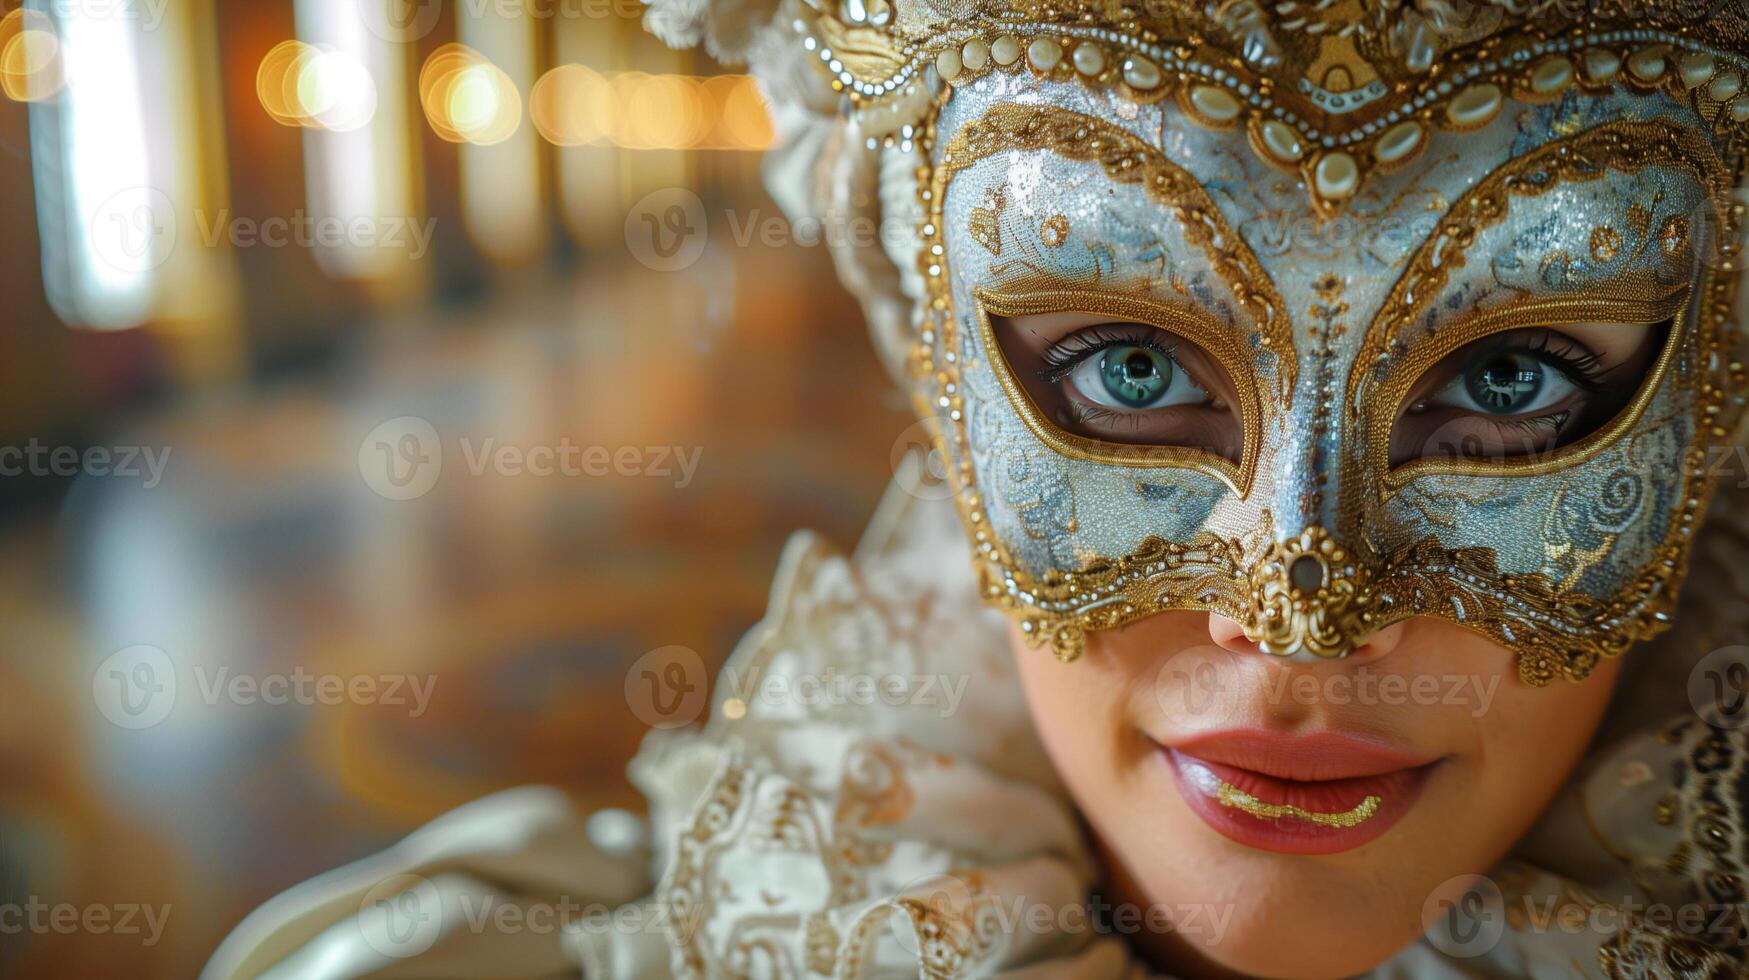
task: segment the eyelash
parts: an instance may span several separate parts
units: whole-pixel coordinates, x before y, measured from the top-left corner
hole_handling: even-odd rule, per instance
[[[1117,409],[1071,400],[1066,408],[1080,424],[1124,424],[1133,429],[1139,429],[1147,417],[1147,412]]]
[[[1551,330],[1547,330],[1528,343],[1511,342],[1504,339],[1477,352],[1471,359],[1465,369],[1478,363],[1506,354],[1520,354],[1544,360],[1561,372],[1577,387],[1590,394],[1606,387],[1604,379],[1609,372],[1602,367],[1602,355],[1587,349],[1575,339]]]
[[[1523,433],[1534,435],[1544,432],[1551,433],[1559,433],[1574,415],[1573,410],[1563,410],[1542,415],[1513,418],[1497,418],[1480,416],[1498,431],[1513,430]]]
[[[1174,353],[1176,349],[1159,343],[1152,328],[1134,324],[1124,325],[1101,324],[1081,330],[1053,344],[1042,353],[1041,358],[1045,366],[1038,371],[1038,377],[1044,382],[1057,384],[1085,360],[1109,348],[1117,346],[1132,346],[1154,351],[1178,364]]]
[[[1045,366],[1037,373],[1042,381],[1057,385],[1084,361],[1113,346],[1133,346],[1154,351],[1176,362],[1175,348],[1158,343],[1154,329],[1134,324],[1119,325],[1103,324],[1081,330],[1051,345],[1040,357]],[[1540,334],[1529,343],[1503,341],[1479,351],[1469,363],[1473,364],[1506,354],[1517,354],[1543,359],[1588,395],[1604,388],[1607,370],[1602,367],[1602,355],[1584,348],[1578,341],[1551,330]],[[1575,415],[1573,408],[1541,415],[1516,418],[1486,418],[1499,430],[1511,429],[1528,433],[1560,431]],[[1074,409],[1087,421],[1137,421],[1139,414],[1089,405],[1077,405]]]

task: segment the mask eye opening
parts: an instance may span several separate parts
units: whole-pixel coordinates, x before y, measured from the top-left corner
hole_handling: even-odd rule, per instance
[[[1384,488],[1388,494],[1423,476],[1438,474],[1504,476],[1537,476],[1573,467],[1597,456],[1632,431],[1666,381],[1689,335],[1684,296],[1658,304],[1660,314],[1631,317],[1571,316],[1550,319],[1547,326],[1482,330],[1466,343],[1456,343],[1411,373],[1408,382],[1393,387],[1400,390],[1381,438],[1373,440],[1386,464]],[[1486,418],[1482,413],[1455,414],[1437,431],[1421,434],[1422,452],[1404,452],[1407,434],[1400,429],[1411,416],[1428,380],[1444,373],[1468,382],[1465,392],[1478,409],[1491,399],[1506,408],[1546,394],[1552,382],[1594,390],[1591,415]],[[1600,356],[1575,340],[1561,340],[1562,323],[1640,327],[1652,334],[1644,340],[1643,366],[1631,368],[1635,358],[1620,359],[1597,376]],[[1464,435],[1494,424],[1515,429],[1517,435],[1503,434],[1498,445],[1486,445],[1477,453]],[[1528,344],[1513,345],[1514,335],[1534,335],[1544,333]],[[1550,444],[1533,446],[1539,438]]]
[[[981,288],[976,292],[976,329],[1002,389],[1029,432],[1056,452],[1074,459],[1141,468],[1181,468],[1202,472],[1219,480],[1242,499],[1250,491],[1261,446],[1262,404],[1257,380],[1235,330],[1204,311],[1115,293],[1086,290],[1048,290],[1014,295]],[[1104,440],[1069,430],[1051,418],[1029,391],[1040,372],[1018,369],[998,327],[1013,318],[1060,313],[1075,313],[1111,320],[1117,326],[1164,332],[1193,346],[1204,363],[1221,374],[1238,430],[1232,457],[1199,446]],[[1118,352],[1140,366],[1142,350],[1161,374],[1162,356],[1189,359],[1190,351],[1182,344],[1148,345],[1115,334],[1098,340],[1110,351],[1129,339],[1132,350]],[[1069,367],[1086,373],[1101,354],[1093,351],[1091,359]],[[1235,363],[1246,365],[1248,373],[1236,371]],[[1054,375],[1064,366],[1046,366]]]

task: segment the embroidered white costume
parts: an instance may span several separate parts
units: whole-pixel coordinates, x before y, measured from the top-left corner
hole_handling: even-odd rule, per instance
[[[647,19],[663,37],[753,66],[782,132],[769,180],[790,215],[877,223],[880,241],[833,240],[841,276],[863,302],[881,353],[934,429],[953,502],[891,494],[854,559],[803,533],[786,550],[767,617],[731,658],[735,676],[901,675],[972,679],[946,717],[939,702],[835,706],[718,701],[703,732],[653,735],[631,768],[651,807],[641,840],[592,840],[588,824],[551,791],[515,791],[463,808],[383,854],[286,892],[244,922],[211,961],[211,977],[463,976],[1126,977],[1144,973],[1126,943],[1076,915],[1099,882],[1074,808],[1033,735],[1001,618],[1069,661],[1089,635],[1171,608],[1226,615],[1269,655],[1340,658],[1367,633],[1412,616],[1443,617],[1513,649],[1525,684],[1572,683],[1636,643],[1595,753],[1493,881],[1495,906],[1614,917],[1615,930],[1565,930],[1518,915],[1481,916],[1489,935],[1431,937],[1400,952],[1376,976],[1737,977],[1749,966],[1749,924],[1729,913],[1684,936],[1646,910],[1661,903],[1744,910],[1749,753],[1743,732],[1702,723],[1686,688],[1698,656],[1749,634],[1749,517],[1737,488],[1718,489],[1712,449],[1731,446],[1749,386],[1735,317],[1749,20],[1742,3],[1649,5],[1365,0],[1132,4],[1011,0],[657,0]],[[1664,330],[1652,369],[1623,411],[1579,441],[1531,458],[1393,457],[1390,428],[1419,373],[1463,345],[1512,327],[1603,320]],[[993,319],[1067,310],[1168,327],[1205,348],[1229,375],[1238,435],[1233,453],[1089,438],[1038,407],[994,340]],[[1361,246],[1273,232],[1270,214],[1321,222],[1352,214],[1402,237]],[[622,911],[539,931],[531,913],[594,903]],[[1510,399],[1522,378],[1487,375],[1487,394]]]
[[[1032,732],[998,615],[977,602],[950,506],[893,491],[854,558],[839,555],[809,532],[796,535],[783,556],[767,617],[736,650],[727,671],[817,677],[829,671],[974,677],[950,718],[939,703],[805,708],[753,699],[735,722],[718,714],[701,733],[653,733],[630,771],[650,801],[650,820],[637,839],[591,840],[590,825],[557,791],[532,788],[492,796],[441,818],[390,850],[292,889],[249,916],[211,961],[206,977],[459,977],[861,976],[1114,978],[1146,975],[1120,937],[1095,935],[1081,914],[1096,873],[1072,808]],[[1590,894],[1639,894],[1647,905],[1715,901],[1719,876],[1739,876],[1747,839],[1740,788],[1749,777],[1749,747],[1741,732],[1718,732],[1696,723],[1685,693],[1687,670],[1630,674],[1601,745],[1513,859],[1492,875],[1520,908],[1589,910]],[[1561,976],[1729,977],[1739,975],[1744,937],[1713,951],[1632,918],[1614,937],[1520,920],[1477,956],[1450,956],[1424,940],[1375,971],[1374,977]],[[1749,629],[1748,520],[1740,503],[1696,549],[1696,581],[1674,630],[1635,656],[1690,663],[1704,638]],[[539,915],[501,918],[504,907],[548,912],[567,927],[535,928]]]

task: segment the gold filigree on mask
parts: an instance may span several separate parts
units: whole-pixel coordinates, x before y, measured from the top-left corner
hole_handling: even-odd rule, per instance
[[[1457,134],[1482,129],[1503,116],[1509,98],[1542,105],[1570,95],[1601,96],[1615,91],[1660,92],[1689,105],[1720,133],[1749,124],[1749,97],[1741,93],[1749,65],[1735,52],[1749,28],[1741,9],[1715,8],[1698,20],[1657,4],[1605,11],[1586,6],[1584,18],[1570,18],[1560,4],[1481,4],[1490,17],[1427,14],[1392,0],[1352,3],[1167,2],[1164,6],[1108,5],[1087,0],[1044,6],[1025,0],[991,3],[966,0],[928,0],[892,7],[880,22],[857,0],[838,11],[830,0],[810,0],[794,21],[802,47],[815,53],[870,141],[903,146],[930,123],[936,85],[947,93],[996,73],[1032,76],[1111,89],[1130,108],[1172,97],[1189,121],[1214,129],[1243,128],[1260,158],[1298,175],[1319,215],[1333,216],[1357,196],[1370,174],[1400,169],[1425,148],[1435,127]]]
[[[1070,232],[1070,223],[1066,215],[1058,214],[1049,218],[1040,227],[1040,241],[1046,248],[1058,248],[1067,242]]]
[[[1244,623],[1247,636],[1269,655],[1288,656],[1303,652],[1323,658],[1345,657],[1372,625],[1370,576],[1366,567],[1324,529],[1315,526],[1286,541],[1277,542],[1251,567],[1249,613]]]
[[[944,255],[941,218],[948,184],[954,175],[987,158],[1007,151],[1048,150],[1071,160],[1097,162],[1107,177],[1117,183],[1139,185],[1175,216],[1186,241],[1200,249],[1217,275],[1225,282],[1238,305],[1254,319],[1257,345],[1267,353],[1267,366],[1276,380],[1274,395],[1286,407],[1290,407],[1298,367],[1286,308],[1265,270],[1233,229],[1196,178],[1166,158],[1158,148],[1108,121],[1049,105],[997,105],[982,118],[964,127],[942,153],[926,194],[925,255]],[[946,268],[937,260],[924,267],[940,310],[949,304]]]
[[[1704,267],[1691,317],[1673,330],[1650,388],[1676,383],[1694,387],[1696,435],[1680,459],[1681,482],[1666,539],[1643,570],[1611,598],[1583,594],[1540,573],[1504,573],[1491,547],[1447,547],[1433,534],[1385,554],[1349,528],[1360,527],[1386,486],[1389,425],[1355,430],[1371,418],[1346,416],[1342,485],[1367,492],[1342,505],[1342,530],[1308,532],[1277,543],[1269,510],[1241,536],[1204,530],[1181,542],[1150,537],[1121,557],[1086,556],[1079,568],[1029,575],[1016,566],[991,526],[967,453],[956,454],[952,474],[988,601],[1011,611],[1024,634],[1068,661],[1083,651],[1087,631],[1111,629],[1169,609],[1209,611],[1237,620],[1260,646],[1275,652],[1341,653],[1367,634],[1413,616],[1435,616],[1472,629],[1517,652],[1520,679],[1531,685],[1585,678],[1602,657],[1613,656],[1662,629],[1676,596],[1689,538],[1711,494],[1705,470],[1705,439],[1724,439],[1737,413],[1726,400],[1749,385],[1743,365],[1727,356],[1723,343],[1735,285],[1738,208],[1722,211],[1720,253]],[[1349,379],[1349,404],[1389,415],[1401,398],[1375,389],[1369,370],[1388,353],[1390,341],[1414,325],[1483,230],[1504,220],[1515,197],[1538,195],[1559,184],[1657,164],[1700,174],[1709,190],[1721,193],[1733,180],[1698,134],[1673,122],[1609,123],[1505,163],[1456,201],[1416,255],[1370,326]],[[941,246],[943,198],[952,175],[993,153],[1046,147],[1076,159],[1097,159],[1110,180],[1182,190],[1162,202],[1195,213],[1206,196],[1193,180],[1181,185],[1151,162],[1157,152],[1112,124],[1047,106],[1000,104],[960,133],[920,183],[930,315],[914,363],[933,391],[917,393],[921,410],[949,409],[944,438],[965,446],[953,296]],[[1263,337],[1274,324],[1292,351],[1280,300],[1232,235],[1197,240],[1237,295],[1253,297]],[[1677,313],[1681,296],[1624,296],[1606,311],[1595,296],[1584,314],[1648,322]],[[1502,319],[1481,318],[1446,335],[1503,329],[1512,316],[1547,317],[1560,311],[1524,306]],[[1557,462],[1533,461],[1542,475],[1593,457],[1595,444]],[[1322,564],[1317,583],[1305,555],[1332,556],[1339,536],[1344,562]],[[1644,417],[1630,412],[1627,425],[1598,437],[1599,443],[1621,438]],[[1398,366],[1385,377],[1393,388],[1415,374]]]
[[[1727,194],[1723,164],[1705,140],[1690,129],[1667,121],[1640,123],[1612,123],[1543,146],[1500,167],[1455,202],[1412,259],[1377,313],[1351,369],[1349,407],[1351,420],[1366,406],[1387,405],[1392,413],[1415,378],[1397,371],[1391,389],[1373,391],[1376,376],[1399,354],[1392,343],[1419,324],[1467,250],[1484,231],[1502,222],[1510,212],[1512,198],[1542,195],[1562,184],[1599,179],[1612,170],[1630,172],[1653,166],[1675,166],[1697,176],[1717,203]],[[1381,474],[1388,455],[1388,431],[1375,424],[1365,442],[1365,454],[1354,459],[1354,468]],[[1670,296],[1640,296],[1615,302],[1628,317],[1659,309],[1669,316]],[[1455,339],[1471,339],[1504,327],[1491,316],[1441,333]],[[1541,301],[1548,306],[1536,314],[1522,311],[1512,316],[1573,316],[1574,308],[1590,301],[1593,307],[1604,305],[1593,296],[1584,301]]]
[[[994,256],[1000,256],[1002,252],[1001,233],[1001,219],[1006,206],[1006,198],[1002,188],[987,188],[985,206],[974,208],[971,212],[968,227],[968,234]]]

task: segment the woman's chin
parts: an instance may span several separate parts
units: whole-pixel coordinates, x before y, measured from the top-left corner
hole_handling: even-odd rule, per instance
[[[1255,858],[1234,863],[1235,887],[1225,928],[1219,931],[1186,930],[1175,956],[1170,948],[1155,951],[1151,959],[1185,967],[1168,970],[1182,976],[1218,976],[1223,973],[1296,980],[1317,980],[1361,975],[1390,960],[1422,935],[1422,903],[1413,895],[1397,893],[1395,883],[1381,890],[1376,876],[1338,874],[1327,868],[1307,868],[1308,859],[1287,855],[1258,853]],[[1229,862],[1217,860],[1199,865],[1217,868]],[[1174,892],[1185,887],[1182,881],[1171,886]]]
[[[1262,934],[1247,939],[1242,952],[1235,960],[1224,960],[1217,950],[1205,951],[1205,956],[1221,970],[1240,975],[1278,980],[1339,980],[1365,974],[1387,961],[1416,938],[1414,934],[1398,941],[1368,942],[1369,937],[1338,933],[1327,935],[1310,942],[1290,940],[1265,926]]]

